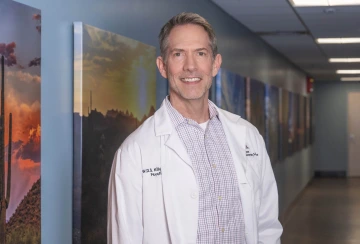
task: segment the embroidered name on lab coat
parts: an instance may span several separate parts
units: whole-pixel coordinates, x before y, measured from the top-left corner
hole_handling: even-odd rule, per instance
[[[159,167],[154,168],[144,169],[142,170],[143,174],[150,173],[151,176],[157,176],[161,175],[161,168]]]
[[[255,156],[255,157],[259,156],[258,153],[254,152],[251,152],[250,148],[247,146],[246,147],[246,156],[251,156],[249,157]]]

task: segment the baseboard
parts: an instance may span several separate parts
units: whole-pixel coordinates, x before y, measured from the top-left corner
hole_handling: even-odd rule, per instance
[[[346,172],[347,171],[315,171],[314,173],[314,177],[317,178],[345,178],[347,177]]]

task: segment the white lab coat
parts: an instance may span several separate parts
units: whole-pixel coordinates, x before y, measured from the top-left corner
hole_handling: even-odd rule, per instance
[[[163,103],[162,107],[125,140],[115,155],[110,177],[108,193],[108,244],[196,244],[198,219],[198,187],[189,156],[171,121]],[[278,198],[277,187],[270,162],[265,147],[263,139],[255,127],[235,114],[217,108],[234,161],[238,180],[245,222],[246,244],[280,244],[280,237],[282,233],[282,227],[278,220]]]

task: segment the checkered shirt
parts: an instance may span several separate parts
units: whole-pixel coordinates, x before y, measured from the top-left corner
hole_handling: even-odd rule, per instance
[[[210,118],[205,132],[196,121],[183,117],[177,110],[173,108],[168,98],[166,98],[166,107],[173,124],[187,151],[190,157],[199,188],[199,204],[197,238],[197,244],[245,244],[245,226],[242,206],[237,177],[233,160],[218,113],[214,104],[209,99],[209,110]]]

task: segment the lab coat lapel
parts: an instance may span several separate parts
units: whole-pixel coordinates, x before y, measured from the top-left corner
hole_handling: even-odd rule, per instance
[[[251,184],[249,184],[249,180],[247,175],[248,171],[246,153],[247,131],[246,126],[240,124],[240,117],[222,110],[218,109],[221,122],[222,122],[223,126],[231,153],[232,154],[238,179],[240,193],[244,217],[245,223],[245,227],[247,243],[255,243],[251,240],[254,236],[255,224],[254,219],[254,215],[253,202],[254,204],[253,192]]]
[[[246,184],[247,182],[246,176],[245,174],[247,165],[246,154],[246,144],[245,146],[246,138],[246,127],[238,124],[240,117],[225,111],[218,109],[219,113],[219,117],[224,129],[227,140],[235,166],[236,172],[237,172],[238,180],[239,184]]]
[[[178,134],[173,126],[173,125],[166,109],[165,100],[164,101],[161,107],[155,114],[155,130],[156,136],[167,135],[169,136],[165,142],[165,145],[172,150],[187,164],[192,168],[192,164],[189,156],[183,143],[179,137]]]
[[[192,167],[192,164],[189,156],[186,150],[184,145],[176,132],[173,132],[169,137],[165,144],[168,147],[172,150],[187,164],[191,167]]]
[[[166,106],[163,101],[162,107],[155,113],[155,134],[160,137],[161,149],[162,185],[166,215],[170,235],[171,243],[176,244],[185,243],[183,240],[189,235],[184,233],[192,233],[195,229],[193,240],[196,241],[196,236],[197,218],[193,225],[187,226],[183,224],[181,211],[190,211],[189,206],[182,206],[182,208],[176,207],[177,203],[174,202],[177,197],[174,188],[174,184],[178,184],[178,182],[174,182],[172,174],[176,174],[172,167],[172,162],[169,158],[170,150],[175,153],[187,164],[191,167],[191,161],[185,148],[175,129],[172,124],[171,120],[166,110]],[[188,241],[185,242],[187,243],[191,243]]]

